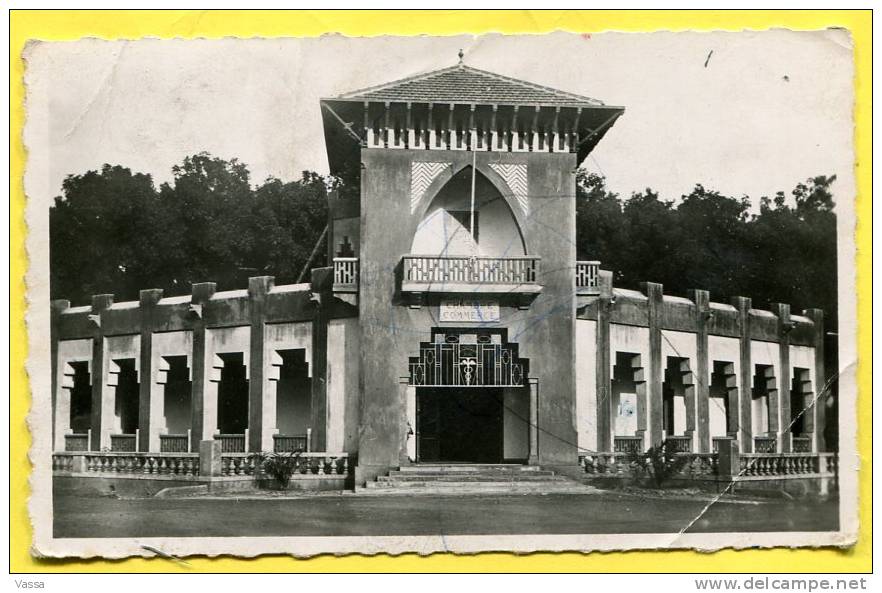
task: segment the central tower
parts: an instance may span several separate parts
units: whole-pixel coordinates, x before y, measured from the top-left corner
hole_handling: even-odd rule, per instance
[[[577,464],[575,408],[575,169],[624,111],[591,99],[460,65],[322,100],[323,117],[331,171],[361,190],[332,200],[331,256],[356,262],[360,336],[360,415],[358,465],[360,481],[413,461],[498,460],[564,466]],[[460,446],[466,437],[476,443],[475,450]]]

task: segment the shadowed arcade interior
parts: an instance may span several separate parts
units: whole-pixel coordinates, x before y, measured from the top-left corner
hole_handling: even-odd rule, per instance
[[[115,389],[114,412],[118,421],[118,427],[121,433],[129,435],[134,434],[138,428],[139,418],[139,391],[138,374],[135,367],[135,359],[120,359],[113,361],[119,369]]]
[[[92,389],[88,361],[78,361],[69,363],[73,370],[73,386],[70,390],[70,410],[69,425],[72,432],[76,434],[87,434],[91,426],[92,398]]]
[[[218,387],[218,411],[217,426],[220,434],[243,434],[248,425],[248,379],[242,353],[218,354],[224,361],[221,377]]]
[[[306,359],[306,349],[291,349],[278,351],[283,361],[277,386],[276,407],[277,428],[280,435],[305,435],[310,426],[311,410],[311,390],[312,380],[309,375],[309,365]]]

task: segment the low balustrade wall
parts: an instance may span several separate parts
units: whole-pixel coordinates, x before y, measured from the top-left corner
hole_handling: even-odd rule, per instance
[[[120,475],[135,477],[173,476],[180,477],[228,477],[247,476],[262,477],[262,460],[269,454],[259,453],[237,453],[221,452],[218,473],[213,473],[210,469],[205,473],[201,473],[212,464],[200,464],[200,453],[167,453],[66,451],[53,453],[52,463],[53,473],[60,475],[86,475],[93,474],[97,476]],[[332,476],[348,476],[352,467],[348,453],[303,452],[290,454],[296,466],[293,480],[299,475]]]
[[[199,453],[154,453],[120,452],[57,452],[53,454],[53,471],[62,473],[91,474],[120,474],[150,476],[164,475],[181,476],[195,476],[199,474]]]
[[[597,476],[612,477],[636,477],[636,469],[632,462],[633,454],[629,452],[614,452],[610,453],[593,453],[580,456],[580,466],[586,474]],[[690,456],[690,461],[680,471],[677,477],[686,478],[705,478],[716,477],[718,470],[718,455],[708,453],[678,453],[678,455]]]
[[[302,452],[304,453],[291,453],[291,459],[295,462],[294,480],[299,475],[317,475],[332,476],[337,475],[344,476],[349,474],[350,464],[348,454],[344,453]],[[266,454],[259,453],[240,453],[238,454],[222,454],[220,474],[224,476],[252,476],[261,474],[262,461]]]
[[[727,439],[721,439],[719,447],[727,451],[722,456],[719,452],[709,453],[676,453],[677,456],[688,457],[689,460],[675,477],[679,478],[745,481],[802,479],[807,478],[832,479],[834,484],[838,475],[838,456],[834,453],[738,453],[736,444]],[[638,477],[640,471],[634,461],[633,452],[593,452],[580,455],[580,466],[587,475],[602,477]],[[727,460],[728,465],[721,466],[721,459]]]

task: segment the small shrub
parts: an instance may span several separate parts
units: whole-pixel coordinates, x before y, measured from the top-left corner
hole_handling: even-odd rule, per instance
[[[650,477],[656,488],[661,489],[665,482],[679,473],[691,462],[691,455],[677,454],[674,449],[668,446],[666,441],[650,447],[647,451],[632,452],[629,457],[629,462],[636,474],[644,474]]]
[[[263,456],[262,467],[265,474],[272,478],[280,489],[286,489],[293,474],[297,471],[300,452],[291,452],[289,453],[268,453]]]

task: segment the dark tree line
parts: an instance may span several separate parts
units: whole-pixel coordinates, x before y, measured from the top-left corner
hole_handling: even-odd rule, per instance
[[[796,186],[789,201],[783,192],[761,199],[758,211],[752,212],[750,199],[725,196],[698,185],[678,202],[664,200],[649,188],[624,199],[606,189],[603,177],[581,172],[577,179],[577,252],[579,259],[600,260],[604,269],[613,270],[615,286],[637,288],[641,281],[661,282],[667,294],[686,296],[690,289],[699,288],[710,290],[712,300],[727,302],[732,295],[750,296],[756,308],[766,308],[770,302],[790,303],[795,313],[811,306],[825,309],[830,329],[836,326],[837,296],[836,224],[831,186],[836,176],[818,176]]]
[[[220,290],[245,287],[248,276],[275,275],[279,284],[296,282],[327,224],[327,190],[339,188],[339,181],[306,171],[298,181],[285,182],[272,178],[252,187],[248,167],[234,159],[227,161],[203,153],[188,158],[173,168],[174,180],[155,189],[151,176],[108,164],[100,170],[67,177],[50,213],[51,298],[66,298],[77,304],[87,304],[92,294],[111,292],[120,300],[135,300],[142,288],[163,288],[166,295],[187,294],[193,282],[216,281]],[[775,301],[791,303],[795,312],[811,306],[826,309],[832,326],[836,325],[836,231],[830,187],[836,177],[818,176],[794,188],[792,206],[781,192],[771,199],[763,198],[758,212],[751,212],[749,199],[724,196],[699,185],[679,202],[667,201],[649,189],[624,199],[606,189],[603,177],[580,173],[577,179],[577,251],[579,259],[596,259],[615,273],[615,285],[635,289],[641,281],[663,282],[666,293],[684,295],[690,288],[710,289],[713,300],[726,301],[732,295],[751,296],[758,308]],[[311,266],[326,266],[326,250],[319,247]]]
[[[155,189],[151,176],[132,172],[125,167],[105,165],[102,170],[68,176],[50,212],[51,297],[68,299],[75,303],[87,304],[94,293],[115,293],[117,300],[137,300],[140,288],[162,288],[167,295],[188,294],[193,282],[215,281],[219,290],[245,287],[249,276],[275,275],[278,283],[295,283],[327,223],[327,191],[336,182],[306,171],[298,181],[286,182],[271,178],[252,188],[247,167],[236,160],[226,161],[203,153],[185,159],[181,165],[173,167],[174,181]],[[326,250],[319,248],[312,266],[325,266]]]

